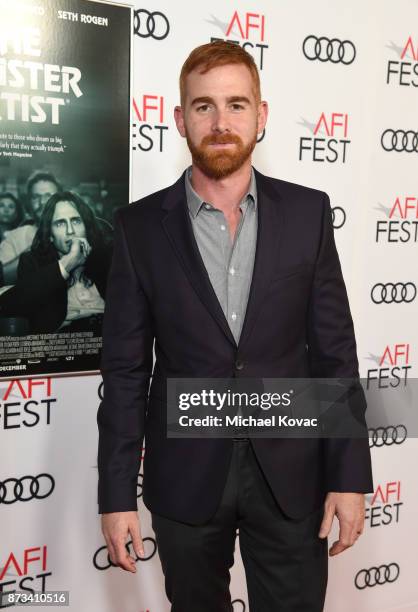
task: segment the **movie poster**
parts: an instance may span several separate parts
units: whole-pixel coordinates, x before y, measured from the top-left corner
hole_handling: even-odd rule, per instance
[[[131,9],[121,5],[84,0],[0,0],[0,377],[97,371],[99,367],[106,283],[112,252],[114,209],[129,202],[130,51]]]

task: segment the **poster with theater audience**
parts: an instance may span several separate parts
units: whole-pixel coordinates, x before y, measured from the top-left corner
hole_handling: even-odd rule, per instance
[[[97,371],[100,363],[101,335],[107,277],[112,255],[113,215],[116,208],[129,202],[130,25],[132,13],[128,7],[86,0],[0,0],[0,377]]]

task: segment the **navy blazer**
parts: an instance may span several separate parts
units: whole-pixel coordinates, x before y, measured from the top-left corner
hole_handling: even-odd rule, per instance
[[[262,175],[256,171],[258,202],[258,235],[251,288],[241,336],[237,346],[213,289],[195,241],[186,202],[184,175],[173,185],[116,211],[114,253],[107,287],[101,365],[105,394],[98,411],[99,442],[98,451],[99,486],[98,487],[99,513],[137,510],[137,483],[142,439],[146,440],[143,474],[143,500],[149,511],[190,524],[202,524],[215,514],[226,480],[233,444],[232,439],[175,439],[166,437],[166,378],[289,377],[359,377],[355,337],[346,290],[335,245],[329,197],[324,192]],[[327,491],[372,492],[373,487],[368,439],[251,439],[257,457],[278,503],[288,516],[300,519],[322,505]],[[153,342],[156,360],[153,369]]]

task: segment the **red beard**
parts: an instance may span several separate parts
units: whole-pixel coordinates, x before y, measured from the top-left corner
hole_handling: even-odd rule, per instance
[[[245,146],[239,136],[232,134],[212,135],[204,137],[198,146],[194,145],[186,131],[186,138],[192,157],[194,163],[207,177],[218,180],[226,177],[232,174],[240,168],[250,157],[255,147],[257,140],[256,133],[252,141]],[[215,144],[228,144],[232,143],[236,145],[233,150],[221,150],[211,149],[210,145]]]

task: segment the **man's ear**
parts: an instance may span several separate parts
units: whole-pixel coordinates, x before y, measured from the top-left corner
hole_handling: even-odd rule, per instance
[[[186,136],[186,132],[185,128],[183,110],[181,106],[175,106],[174,111],[174,117],[177,129],[181,136],[184,137]]]
[[[258,108],[257,125],[257,133],[260,134],[262,133],[264,129],[267,122],[268,112],[268,103],[265,101],[261,101]]]

